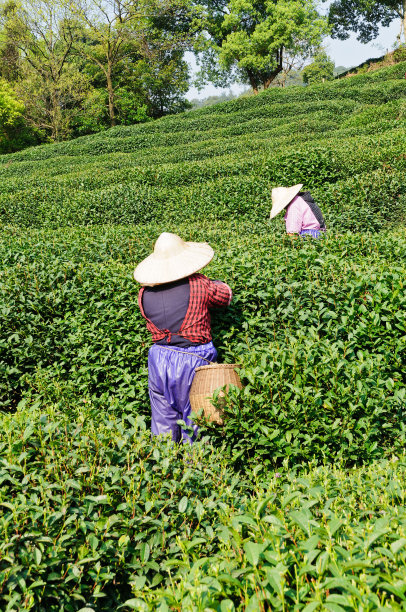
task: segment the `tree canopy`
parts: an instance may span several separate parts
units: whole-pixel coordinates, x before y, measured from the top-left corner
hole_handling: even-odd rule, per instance
[[[0,77],[0,153],[8,153],[23,147],[37,142],[36,136],[27,129],[24,123],[23,115],[24,111],[24,104],[17,98],[13,89],[5,79]]]
[[[101,130],[114,125],[134,123],[186,109],[189,105],[184,96],[189,86],[189,68],[184,58],[185,49],[190,45],[190,34],[184,27],[185,4],[189,0],[140,0],[40,0],[6,0],[0,7],[0,74],[12,87],[16,95],[23,103],[23,115],[28,125],[45,139],[54,141]]]
[[[0,79],[0,126],[9,126],[13,125],[21,118],[24,106],[21,101],[17,100],[13,91],[9,84],[4,79]]]
[[[2,82],[2,120],[3,139],[8,138],[7,150],[13,149],[11,134],[24,133],[24,142],[57,141],[103,130],[115,125],[142,122],[192,107],[184,97],[190,86],[190,68],[185,59],[185,51],[195,51],[200,67],[199,84],[210,82],[223,87],[237,81],[248,84],[254,93],[271,86],[284,86],[300,78],[303,65],[313,59],[304,72],[305,83],[331,78],[334,66],[322,50],[322,39],[330,33],[339,38],[347,38],[350,31],[355,31],[364,43],[377,35],[380,26],[400,17],[404,37],[406,24],[406,0],[384,0],[377,3],[370,0],[334,0],[330,7],[328,19],[318,12],[318,0],[0,0],[0,78]],[[6,124],[4,118],[14,108],[19,117],[15,122]]]
[[[256,93],[260,87],[266,89],[283,69],[283,61],[286,54],[306,58],[311,56],[320,45],[323,37],[329,32],[326,19],[318,14],[315,0],[230,0],[222,2],[221,0],[208,0],[205,6],[205,26],[208,36],[202,62],[203,68],[209,79],[221,82],[222,78],[234,71],[241,81],[249,83]]]
[[[325,50],[320,50],[320,52],[314,57],[312,62],[303,69],[302,73],[303,83],[310,84],[334,79],[334,74],[335,64],[327,54]]]
[[[361,42],[366,43],[377,37],[381,26],[388,27],[393,20],[400,19],[400,29],[398,37],[398,41],[406,42],[406,0],[336,0],[330,5],[329,12],[329,21],[332,27],[332,36],[341,39],[347,39],[352,31],[358,34],[357,38]]]

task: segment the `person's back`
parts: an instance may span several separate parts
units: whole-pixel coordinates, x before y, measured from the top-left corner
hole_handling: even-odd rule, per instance
[[[213,281],[197,271],[209,263],[214,253],[208,245],[200,243],[184,243],[178,236],[171,234],[162,234],[157,240],[153,254],[138,266],[134,273],[135,279],[145,285],[139,292],[138,301],[141,312],[152,336],[153,344],[149,351],[148,360],[148,380],[151,405],[151,432],[156,435],[171,433],[173,441],[186,440],[193,441],[197,432],[197,426],[193,426],[194,434],[191,439],[176,423],[181,419],[191,426],[189,393],[196,368],[217,360],[217,352],[212,342],[210,312],[210,308],[230,305],[232,295],[231,289],[227,284],[217,280]],[[194,267],[196,272],[183,275]],[[148,271],[148,260],[152,267]]]
[[[148,320],[158,329],[168,329],[171,334],[171,338],[163,337],[155,342],[158,344],[168,344],[186,347],[197,343],[190,340],[178,334],[186,315],[188,309],[190,298],[190,287],[189,278],[153,287],[145,287],[142,296],[142,307],[143,315]]]
[[[272,208],[270,216],[272,219],[284,209],[286,209],[284,220],[285,220],[287,234],[294,237],[301,236],[310,235],[315,238],[319,238],[326,229],[324,218],[320,209],[309,192],[301,192],[302,184],[288,188],[280,187],[272,189]]]

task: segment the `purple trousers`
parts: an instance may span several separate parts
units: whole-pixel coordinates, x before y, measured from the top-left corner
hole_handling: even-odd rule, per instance
[[[306,229],[308,230],[303,230],[300,232],[300,236],[302,237],[305,235],[311,235],[312,237],[317,239],[321,237],[325,234],[325,232],[320,230],[314,229]]]
[[[189,396],[190,389],[196,368],[208,364],[205,360],[216,361],[217,357],[217,352],[212,342],[206,344],[184,348],[173,346],[169,348],[155,344],[150,348],[148,356],[148,383],[151,406],[151,429],[153,435],[170,434],[175,442],[183,441],[192,443],[196,437],[198,428],[190,419],[191,407]],[[194,429],[191,437],[177,424],[177,420],[182,420]]]

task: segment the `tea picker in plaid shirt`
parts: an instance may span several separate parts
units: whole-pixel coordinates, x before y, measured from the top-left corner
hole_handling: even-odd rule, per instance
[[[153,253],[139,264],[134,272],[134,277],[142,286],[138,296],[138,304],[154,343],[148,353],[148,383],[151,406],[151,428],[154,435],[171,433],[173,441],[193,441],[198,433],[190,418],[191,409],[189,394],[196,368],[217,360],[217,352],[212,342],[210,308],[229,306],[232,298],[232,291],[226,283],[216,280],[211,280],[198,272],[210,262],[214,255],[213,249],[206,243],[184,242],[178,235],[163,232],[156,241]],[[187,425],[192,426],[194,432],[192,438],[176,424],[178,420],[183,420]]]

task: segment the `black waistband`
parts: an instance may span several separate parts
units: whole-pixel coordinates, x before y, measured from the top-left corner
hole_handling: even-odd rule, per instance
[[[167,337],[154,343],[165,346],[176,346],[186,348],[192,346],[197,346],[201,344],[200,342],[192,342],[188,339],[181,336],[175,334],[171,334],[170,342],[167,341]]]

